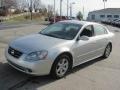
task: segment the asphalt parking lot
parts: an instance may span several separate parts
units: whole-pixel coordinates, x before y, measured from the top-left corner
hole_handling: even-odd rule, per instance
[[[47,27],[44,25],[38,25],[34,24],[32,25],[23,27],[8,29],[8,28],[4,30],[0,30],[0,90],[119,90],[120,88],[120,53],[120,47],[119,49],[120,43],[120,28],[113,27],[111,26],[107,26],[110,30],[111,31],[115,33],[115,37],[113,39],[113,50],[109,58],[108,59],[104,59],[100,58],[93,60],[87,63],[81,65],[73,69],[71,73],[68,74],[65,78],[58,80],[54,80],[49,77],[50,76],[45,76],[33,77],[20,72],[14,69],[10,66],[7,63],[4,56],[5,46],[6,48],[8,44],[12,39],[20,37],[28,34],[35,33],[39,32],[41,29]]]

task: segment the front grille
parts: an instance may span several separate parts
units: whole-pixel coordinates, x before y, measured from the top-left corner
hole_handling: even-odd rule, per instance
[[[20,58],[21,57],[23,53],[10,47],[9,46],[8,52],[9,54],[16,58]]]

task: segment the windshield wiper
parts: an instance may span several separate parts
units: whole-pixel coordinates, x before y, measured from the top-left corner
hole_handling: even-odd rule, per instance
[[[40,34],[52,37],[59,38],[55,35],[51,34],[46,34],[40,33]]]
[[[52,34],[46,34],[40,33],[40,34],[48,36],[57,38],[70,40],[71,39],[68,39],[64,37],[58,36],[60,35]]]

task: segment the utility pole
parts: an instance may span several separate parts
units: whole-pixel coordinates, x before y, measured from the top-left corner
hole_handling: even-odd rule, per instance
[[[56,5],[55,4],[56,4],[55,0],[54,0],[54,24],[56,21]]]
[[[31,0],[30,3],[30,8],[31,18],[32,21],[33,17],[32,19],[32,14],[33,6],[32,8],[33,1]]]
[[[62,0],[60,0],[60,20],[62,20]]]
[[[69,14],[69,0],[67,0],[67,19],[69,17],[68,12]]]

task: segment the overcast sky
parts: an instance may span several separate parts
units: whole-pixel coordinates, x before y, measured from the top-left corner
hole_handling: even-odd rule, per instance
[[[83,12],[83,5],[84,7],[84,11],[85,17],[86,17],[89,11],[98,10],[99,9],[103,9],[104,7],[103,0],[69,0],[69,2],[73,2],[77,3],[73,5],[73,16],[77,16],[76,15],[78,12],[79,11]],[[108,0],[106,4],[106,8],[120,8],[120,0]],[[67,11],[66,12],[67,6],[67,0],[63,0],[63,8],[62,9],[63,15],[66,15]],[[49,4],[53,5],[54,1],[55,0],[41,0],[43,3],[47,5],[48,4]],[[56,0],[56,12],[57,10],[59,14],[59,10],[60,4],[59,5],[60,0]]]

